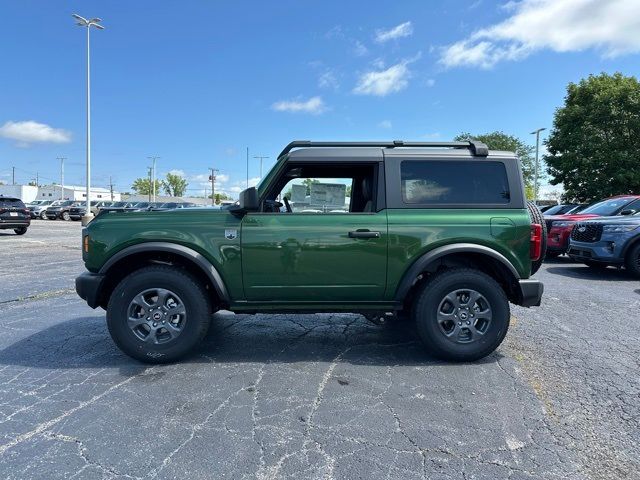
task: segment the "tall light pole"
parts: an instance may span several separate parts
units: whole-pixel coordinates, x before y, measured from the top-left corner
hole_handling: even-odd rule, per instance
[[[531,133],[532,135],[536,135],[536,148],[535,152],[534,185],[534,202],[537,206],[538,202],[538,181],[539,159],[539,140],[540,132],[546,130],[546,128],[539,128]]]
[[[160,158],[162,158],[158,156],[148,156],[147,158],[153,161],[152,165],[153,173],[151,183],[152,181],[152,185],[151,187],[153,195],[153,202],[157,201],[156,200],[156,160]]]
[[[210,170],[211,174],[210,174],[209,178],[211,182],[211,188],[212,192],[211,197],[212,201],[211,204],[215,206],[215,185],[216,175],[219,170],[214,168],[210,168]]]
[[[260,177],[262,180],[263,170],[263,160],[269,158],[269,156],[255,156],[252,158],[259,159],[260,161]]]
[[[102,20],[99,18],[93,18],[88,20],[81,16],[76,14],[71,14],[76,20],[78,25],[86,28],[87,49],[86,82],[87,86],[86,93],[87,97],[86,110],[86,209],[85,214],[82,218],[82,224],[85,225],[89,223],[93,217],[91,210],[90,189],[90,175],[91,171],[90,156],[90,30],[92,26],[101,30],[105,28],[99,24]]]
[[[60,199],[64,201],[64,162],[66,159],[66,157],[56,157],[57,160],[60,160],[61,165],[60,169],[61,185],[61,195]]]

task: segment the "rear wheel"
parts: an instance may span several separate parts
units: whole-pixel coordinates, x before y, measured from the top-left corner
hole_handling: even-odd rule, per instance
[[[626,257],[625,262],[625,266],[628,271],[633,275],[640,278],[640,243],[638,243],[630,250]]]
[[[107,324],[113,340],[124,353],[140,361],[151,363],[165,363],[177,360],[193,349],[206,334],[210,322],[209,303],[206,291],[196,278],[184,270],[175,267],[158,265],[143,268],[124,278],[112,293],[107,309]]]
[[[535,274],[540,268],[545,259],[547,246],[547,230],[545,221],[543,216],[539,209],[534,202],[529,201],[527,204],[528,209],[531,220],[531,222],[536,224],[540,224],[542,228],[542,237],[541,254],[539,259],[531,262],[531,275]]]
[[[413,315],[420,338],[432,354],[440,358],[455,361],[473,361],[487,356],[497,348],[504,338],[509,327],[510,311],[507,297],[498,283],[491,277],[480,271],[472,269],[454,269],[437,274],[426,283],[416,298],[413,310]]]
[[[27,227],[22,227],[14,229],[14,232],[18,235],[24,235],[27,231]]]
[[[68,221],[70,220],[70,216],[69,212],[66,211],[62,213],[61,218],[66,221]]]

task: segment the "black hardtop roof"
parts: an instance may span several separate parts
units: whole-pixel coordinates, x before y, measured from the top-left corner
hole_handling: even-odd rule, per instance
[[[346,141],[319,141],[297,140],[289,143],[278,156],[278,159],[288,154],[293,150],[299,148],[325,148],[329,147],[340,148],[370,148],[374,147],[391,149],[396,148],[435,148],[466,149],[472,156],[485,157],[489,155],[489,150],[486,144],[473,140],[469,141],[435,142],[416,142],[399,140],[387,141],[354,142]]]

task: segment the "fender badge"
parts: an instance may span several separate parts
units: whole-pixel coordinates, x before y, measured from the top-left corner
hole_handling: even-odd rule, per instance
[[[235,229],[228,229],[226,230],[225,231],[225,238],[229,240],[233,240],[233,239],[237,238],[237,230]]]

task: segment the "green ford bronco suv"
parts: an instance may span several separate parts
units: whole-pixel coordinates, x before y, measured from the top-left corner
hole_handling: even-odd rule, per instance
[[[510,321],[509,302],[526,307],[540,305],[544,285],[528,277],[538,268],[544,255],[544,223],[537,209],[526,203],[519,160],[513,153],[489,150],[480,142],[417,143],[411,142],[322,142],[296,141],[288,145],[259,185],[242,191],[237,205],[225,210],[198,208],[163,211],[102,213],[83,230],[83,259],[88,270],[76,279],[76,290],[91,308],[106,308],[108,329],[115,343],[129,356],[148,362],[171,362],[191,351],[206,334],[212,313],[223,308],[237,313],[358,312],[372,320],[389,317],[410,317],[416,324],[418,335],[431,354],[448,360],[471,361],[488,355],[502,343]]]

